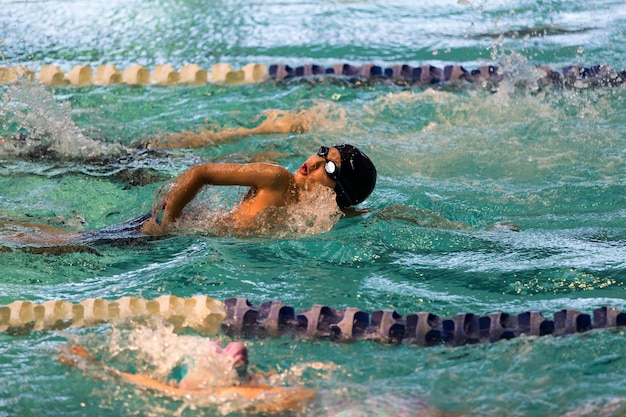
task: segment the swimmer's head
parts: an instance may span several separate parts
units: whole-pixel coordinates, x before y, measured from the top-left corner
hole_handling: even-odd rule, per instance
[[[357,148],[349,144],[333,145],[339,152],[341,157],[341,164],[336,181],[335,191],[337,204],[341,208],[357,205],[366,199],[371,193],[375,187],[377,175],[376,169],[370,158]],[[321,147],[317,154],[320,155]]]

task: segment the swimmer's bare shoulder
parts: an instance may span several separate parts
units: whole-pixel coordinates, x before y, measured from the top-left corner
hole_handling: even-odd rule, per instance
[[[247,186],[255,188],[257,192],[253,200],[239,209],[244,211],[240,215],[254,216],[262,209],[272,206],[281,206],[287,204],[295,197],[291,191],[295,189],[293,175],[286,169],[277,165],[265,163],[237,164],[233,163],[211,163],[197,165],[187,170],[174,181],[174,186],[164,197],[159,209],[154,212],[152,216],[142,227],[142,232],[149,234],[162,234],[167,232],[168,228],[180,215],[185,206],[193,199],[204,185],[243,186]]]

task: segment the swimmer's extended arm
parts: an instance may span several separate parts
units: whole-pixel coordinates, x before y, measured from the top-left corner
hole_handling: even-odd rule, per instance
[[[315,121],[315,117],[318,113],[316,107],[309,110],[303,110],[297,113],[283,110],[268,110],[263,113],[263,119],[260,124],[252,128],[241,127],[235,128],[229,128],[218,131],[213,131],[205,130],[198,132],[185,132],[175,133],[158,138],[151,141],[150,146],[155,149],[194,148],[226,142],[235,139],[257,134],[303,133],[310,130]]]
[[[198,389],[186,389],[168,385],[145,375],[139,374],[134,374],[118,371],[115,375],[120,377],[123,381],[134,384],[145,389],[150,389],[163,392],[168,394],[185,396],[190,395],[208,394],[221,395],[237,394],[247,399],[254,399],[263,394],[284,392],[288,388],[280,387],[275,387],[267,385],[248,386],[242,385],[223,387],[217,387]]]
[[[147,221],[142,229],[145,233],[154,234],[164,233],[169,225],[177,219],[185,207],[197,194],[204,185],[222,185],[254,187],[258,190],[272,190],[283,193],[290,185],[292,176],[285,168],[275,165],[263,163],[243,164],[225,163],[221,164],[203,164],[192,167],[177,178],[174,186],[163,198],[161,210],[156,210],[151,219]]]
[[[144,389],[168,395],[187,398],[191,397],[204,398],[208,396],[214,396],[218,402],[230,399],[235,395],[249,401],[244,411],[254,414],[274,415],[300,411],[312,400],[316,397],[316,391],[303,387],[275,387],[267,385],[248,386],[244,385],[225,387],[206,388],[197,390],[185,389],[169,386],[147,376],[120,372],[116,375],[124,381]]]
[[[247,400],[252,401],[247,409],[255,414],[281,414],[301,410],[308,402],[316,397],[315,391],[302,387],[275,387],[267,385],[215,387],[196,390],[184,389],[168,385],[144,375],[128,373],[104,366],[104,370],[108,375],[147,390],[154,391],[169,395],[185,397],[192,396],[198,396],[198,398],[204,398],[208,396],[215,396],[217,401],[222,397],[227,399],[234,395],[239,396]],[[70,347],[70,356],[61,355],[59,359],[64,365],[74,368],[80,360],[94,363],[94,358],[81,346],[74,345]]]

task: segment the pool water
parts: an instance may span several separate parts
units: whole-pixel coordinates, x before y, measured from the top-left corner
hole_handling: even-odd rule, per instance
[[[536,84],[535,66],[606,65],[626,69],[626,6],[619,2],[547,3],[518,0],[506,5],[469,1],[447,1],[420,7],[409,1],[285,2],[111,1],[104,3],[76,0],[31,2],[3,1],[0,17],[0,49],[7,64],[37,69],[52,63],[67,71],[77,64],[171,65],[228,63],[238,68],[248,63],[322,64],[460,64],[472,69],[486,62],[498,65],[506,77],[498,86],[460,84],[413,87],[320,81],[186,87],[128,86],[47,87],[25,84],[1,87],[0,214],[75,230],[93,230],[117,224],[149,211],[158,188],[187,168],[201,162],[250,162],[260,155],[293,171],[321,145],[350,142],[371,156],[378,169],[378,185],[358,216],[340,219],[332,228],[298,229],[280,237],[222,235],[197,231],[127,245],[101,244],[88,251],[40,254],[15,244],[0,253],[0,306],[18,300],[79,302],[88,298],[180,296],[246,297],[255,305],[274,299],[301,310],[320,303],[338,309],[395,310],[402,315],[426,311],[448,318],[461,311],[474,313],[542,311],[547,317],[564,308],[588,313],[603,305],[626,309],[626,96],[624,87],[546,88]],[[578,411],[611,402],[616,417],[626,412],[626,351],[623,328],[558,337],[522,338],[490,344],[427,347],[370,342],[338,343],[323,339],[245,339],[256,369],[277,371],[286,383],[316,389],[319,397],[303,416],[437,415],[441,412],[472,416],[524,416],[599,415],[597,408],[586,414]],[[222,415],[231,409],[151,395],[109,379],[92,379],[57,362],[59,346],[77,340],[103,355],[122,346],[111,339],[117,330],[100,327],[12,336],[0,334],[0,416]],[[193,149],[146,150],[144,144],[173,132],[253,127],[270,108],[295,112],[318,109],[310,132],[254,135]],[[207,187],[199,197],[199,210],[218,211],[239,200],[246,190]],[[19,132],[32,137],[16,142]]]

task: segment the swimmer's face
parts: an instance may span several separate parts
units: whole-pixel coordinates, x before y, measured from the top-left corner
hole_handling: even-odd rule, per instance
[[[301,166],[294,175],[295,182],[302,188],[309,189],[321,185],[334,189],[337,182],[333,179],[341,167],[341,156],[338,150],[334,147],[328,148],[322,147],[317,153],[309,157]]]

